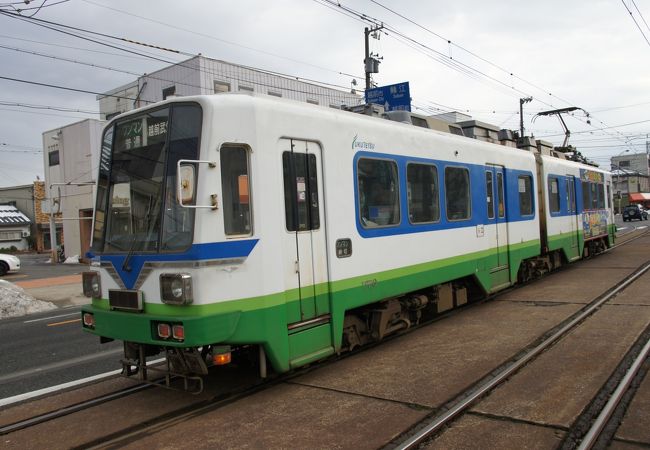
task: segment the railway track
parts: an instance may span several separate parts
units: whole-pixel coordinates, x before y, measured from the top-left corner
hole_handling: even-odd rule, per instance
[[[623,280],[616,286],[593,301],[575,315],[550,332],[537,344],[492,373],[488,379],[481,381],[470,390],[462,393],[446,405],[443,412],[437,413],[418,424],[412,432],[389,444],[386,448],[396,448],[402,450],[418,448],[421,444],[435,435],[454,420],[469,409],[475,402],[493,390],[511,376],[574,329],[575,327],[597,311],[600,307],[624,290],[644,274],[650,270],[650,261],[648,261]],[[599,416],[585,438],[592,446],[610,414],[613,406],[609,406],[607,412],[603,413],[603,418]],[[642,355],[640,365],[647,356],[647,347]],[[619,403],[612,396],[614,406]],[[622,386],[620,391],[624,392],[626,386]]]
[[[316,365],[293,373],[287,376],[277,377],[263,383],[243,389],[226,392],[208,399],[199,401],[149,419],[142,423],[137,423],[117,432],[86,441],[77,448],[110,448],[137,441],[140,437],[150,435],[166,428],[216,410],[284,382],[289,381],[322,366]],[[147,385],[139,387],[135,386],[133,391],[126,390],[108,395],[35,417],[0,428],[0,435],[12,433],[19,430],[32,427],[68,415],[131,395],[146,389]],[[576,316],[565,322],[560,330],[554,330],[549,337],[550,345],[562,337],[561,331],[566,332],[586,318],[601,305],[621,291],[650,268],[650,264],[646,264],[635,272],[634,278],[624,281],[612,290],[597,299],[588,307],[584,309]],[[426,439],[463,411],[477,399],[491,388],[476,385],[472,392],[466,392],[457,397],[460,406],[460,397],[466,406],[460,407],[450,404],[447,413],[430,418],[442,424],[434,425],[425,437],[416,439],[418,443]],[[513,373],[544,350],[541,342],[526,355],[518,355],[509,373]],[[411,448],[416,444],[405,445],[416,435],[412,435],[409,439],[391,443],[390,447]],[[493,373],[492,388],[510,375],[497,375]],[[618,244],[617,247],[649,234],[645,233],[626,239]],[[338,360],[360,353],[355,352],[334,359]],[[442,423],[443,416],[449,416]],[[367,351],[375,346],[368,346]]]

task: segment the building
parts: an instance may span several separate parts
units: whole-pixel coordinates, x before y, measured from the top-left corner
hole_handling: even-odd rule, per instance
[[[31,235],[31,227],[32,221],[13,204],[0,204],[0,250],[28,250],[30,246],[29,239]]]
[[[30,249],[40,252],[46,251],[50,249],[50,244],[49,215],[43,211],[43,202],[46,198],[45,193],[45,182],[38,180],[30,185],[26,185],[0,188],[0,204],[13,205],[22,213],[29,218],[31,224],[30,231],[30,235],[27,239]],[[57,242],[61,243],[63,239],[62,221],[60,220],[61,214],[55,215],[57,231]]]
[[[104,122],[92,119],[88,119],[45,132],[42,134],[44,154],[45,182],[44,187],[46,201],[41,209],[41,213],[46,213],[49,223],[49,212],[60,213],[66,256],[78,255],[83,258],[89,249],[95,193],[95,178],[98,167],[101,133]],[[57,244],[61,244],[61,240],[57,238]]]
[[[361,96],[315,83],[308,83],[288,76],[200,56],[196,56],[187,60],[140,77],[134,81],[98,96],[102,118],[108,120],[117,114],[163,100],[169,96],[183,96],[241,91],[262,93],[328,107],[355,106],[365,102]]]
[[[621,208],[631,203],[640,203],[650,207],[650,158],[648,153],[638,153],[636,154],[622,154],[611,158],[611,167],[613,175],[613,186],[615,197],[617,210],[619,213]]]

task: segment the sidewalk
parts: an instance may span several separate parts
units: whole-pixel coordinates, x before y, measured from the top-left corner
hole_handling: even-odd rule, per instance
[[[90,299],[83,295],[81,277],[80,273],[75,275],[69,275],[47,278],[13,282],[18,286],[24,289],[24,291],[39,300],[46,301],[54,303],[58,307],[62,307],[86,304],[90,303]]]

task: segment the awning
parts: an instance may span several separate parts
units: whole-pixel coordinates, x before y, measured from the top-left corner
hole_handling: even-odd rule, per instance
[[[629,196],[629,201],[632,202],[639,202],[650,201],[650,193],[630,193]]]

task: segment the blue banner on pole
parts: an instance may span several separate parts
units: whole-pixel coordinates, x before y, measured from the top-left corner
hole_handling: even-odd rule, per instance
[[[379,87],[366,90],[365,95],[366,103],[378,104],[383,106],[386,111],[392,111],[396,110],[411,111],[411,103],[409,85],[408,81],[392,85]]]

